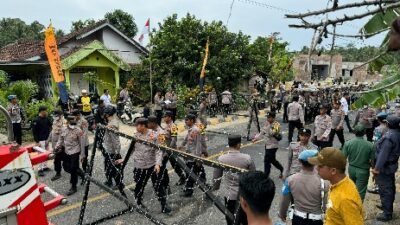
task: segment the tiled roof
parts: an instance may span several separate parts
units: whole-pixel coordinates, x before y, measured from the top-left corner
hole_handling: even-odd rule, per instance
[[[1,61],[5,62],[20,61],[26,60],[35,56],[39,56],[45,53],[44,45],[44,41],[30,40],[19,40],[15,42],[5,46],[0,49],[0,63]],[[62,37],[57,40],[59,46],[60,45],[80,35],[84,34],[97,27],[107,23],[107,20],[101,20],[92,25],[76,31],[66,35]]]

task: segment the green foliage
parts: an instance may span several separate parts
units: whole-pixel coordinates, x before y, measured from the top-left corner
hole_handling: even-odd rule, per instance
[[[0,48],[6,45],[14,42],[19,39],[26,39],[41,40],[45,38],[43,33],[45,26],[36,21],[32,22],[31,24],[27,24],[19,18],[2,18],[0,21]]]
[[[26,107],[25,109],[26,115],[28,120],[32,120],[37,116],[39,111],[39,107],[44,106],[46,106],[48,110],[49,114],[50,113],[54,110],[54,107],[55,103],[50,100],[40,100],[42,101],[33,102],[29,103]]]
[[[13,94],[17,95],[18,98],[20,103],[23,107],[26,106],[29,100],[38,93],[39,88],[38,85],[30,80],[20,80],[13,83],[8,87],[1,93],[3,98],[7,98],[7,96]]]
[[[254,70],[262,72],[269,75],[269,79],[273,82],[285,81],[292,80],[294,75],[291,67],[293,59],[292,55],[288,53],[287,46],[290,44],[279,39],[275,39],[272,43],[272,49],[271,58],[269,61],[269,57],[271,46],[271,38],[259,37],[250,45],[251,58],[252,57],[254,64]]]
[[[84,20],[73,21],[72,23],[71,30],[69,31],[73,32],[81,29],[85,27],[90,26],[96,23],[97,22],[93,19],[85,19],[87,20],[82,21]]]
[[[5,88],[8,83],[9,78],[8,75],[5,71],[1,70],[0,71],[0,89]]]
[[[132,15],[120,9],[118,9],[111,12],[109,12],[105,14],[104,18],[106,19],[114,26],[120,31],[129,37],[132,38],[137,34],[138,30],[137,26],[134,19]]]

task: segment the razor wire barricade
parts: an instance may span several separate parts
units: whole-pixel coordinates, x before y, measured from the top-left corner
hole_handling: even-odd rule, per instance
[[[95,134],[95,138],[91,155],[87,169],[85,172],[85,188],[78,223],[78,225],[82,225],[85,215],[88,199],[90,184],[93,183],[101,189],[107,192],[125,204],[127,208],[105,216],[101,218],[86,224],[98,224],[122,215],[128,213],[135,211],[142,215],[154,224],[167,224],[152,215],[146,210],[138,206],[136,202],[128,199],[123,189],[119,189],[118,193],[92,176],[95,158],[96,149],[100,149],[104,153],[105,150],[102,147],[102,139],[106,130],[110,131],[125,139],[130,141],[129,147],[123,160],[122,166],[119,170],[123,181],[124,170],[132,154],[135,150],[135,144],[140,143],[161,150],[165,152],[176,161],[178,167],[179,167],[185,172],[188,177],[185,179],[190,179],[195,182],[207,197],[229,220],[234,221],[234,215],[228,210],[223,202],[214,194],[209,186],[187,166],[183,159],[194,161],[210,167],[217,168],[236,173],[241,173],[246,172],[246,170],[200,157],[186,152],[153,143],[146,140],[143,140],[127,134],[99,125],[96,129]]]

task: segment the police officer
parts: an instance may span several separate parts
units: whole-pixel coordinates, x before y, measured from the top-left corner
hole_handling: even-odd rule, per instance
[[[81,114],[79,110],[76,110],[72,113],[74,117],[78,127],[82,130],[83,134],[83,138],[82,140],[85,147],[84,152],[85,150],[84,154],[86,157],[82,159],[82,167],[83,171],[86,171],[87,167],[88,160],[87,160],[89,145],[88,133],[88,129],[89,125],[87,121]],[[83,183],[83,180],[82,181]]]
[[[120,154],[121,146],[120,140],[118,135],[110,130],[111,129],[117,131],[119,130],[119,124],[118,120],[115,116],[116,110],[113,106],[109,105],[104,108],[104,116],[107,123],[107,128],[104,133],[103,144],[104,151],[103,152],[105,169],[106,181],[104,184],[110,187],[113,185],[113,179],[115,182],[116,186],[122,195],[125,195],[124,190],[124,184],[122,183],[123,179],[123,175],[121,169],[121,160],[122,158]]]
[[[188,128],[188,132],[184,140],[178,149],[184,149],[186,146],[186,152],[190,153],[197,156],[205,157],[208,155],[206,147],[204,148],[203,140],[200,129],[195,124],[196,120],[196,116],[192,114],[188,114],[185,119],[185,123]],[[191,170],[195,175],[199,176],[202,181],[206,181],[206,176],[204,168],[202,164],[198,162],[191,160],[187,160],[186,164]],[[193,194],[193,188],[196,181],[191,178],[190,178],[189,174],[185,175],[189,178],[186,183],[183,195],[183,197],[191,197]]]
[[[7,98],[9,102],[7,109],[8,112],[11,118],[12,123],[13,127],[14,139],[20,146],[22,143],[22,130],[21,123],[24,119],[23,113],[22,109],[18,103],[17,96],[15,95],[9,95]]]
[[[143,208],[147,208],[143,204],[143,196],[145,187],[149,179],[151,179],[153,187],[159,200],[161,204],[161,209],[162,213],[170,213],[171,211],[167,204],[166,200],[166,191],[164,186],[162,185],[158,175],[161,171],[162,161],[162,151],[156,148],[137,142],[135,144],[135,151],[133,152],[134,174],[134,179],[136,183],[134,193],[137,204]],[[135,133],[135,137],[139,139],[148,141],[156,144],[158,138],[157,133],[149,129],[148,128],[148,120],[145,118],[138,118],[135,123],[137,132]]]
[[[377,216],[377,221],[388,221],[392,220],[393,208],[393,204],[395,197],[396,192],[395,181],[395,174],[398,168],[398,161],[400,153],[400,117],[391,115],[387,117],[387,121],[389,129],[385,135],[381,139],[377,141],[376,146],[376,163],[374,168],[372,172],[377,183],[379,188],[379,193],[381,200],[383,213]]]
[[[320,115],[318,115],[315,119],[313,129],[314,140],[313,141],[320,149],[331,146],[330,145],[329,138],[330,131],[331,132],[332,125],[332,121],[331,116],[327,115],[327,111],[328,105],[324,104],[320,106]]]
[[[225,194],[225,204],[227,208],[235,217],[235,221],[231,221],[227,219],[227,225],[240,224],[247,224],[246,216],[240,206],[239,201],[238,195],[239,187],[239,174],[236,172],[226,171],[225,181],[226,180],[227,191]],[[241,135],[230,135],[228,138],[229,149],[227,153],[219,157],[218,161],[224,164],[230,165],[238,168],[242,168],[251,171],[255,171],[255,165],[253,161],[249,155],[240,152],[241,142]],[[217,190],[220,188],[221,178],[223,174],[223,169],[219,168],[215,168],[213,176],[213,190]]]
[[[165,95],[165,101],[167,102],[166,106],[165,106],[167,110],[168,110],[173,113],[172,119],[174,123],[176,119],[177,108],[177,105],[178,97],[175,92],[174,87],[172,87]]]
[[[341,108],[341,103],[339,102],[333,102],[333,108],[331,111],[332,126],[331,129],[329,136],[329,140],[330,146],[333,146],[333,142],[334,140],[335,134],[337,135],[342,147],[343,147],[345,141],[344,136],[344,130],[343,125],[345,118],[345,114],[343,110]]]
[[[50,135],[50,139],[52,144],[53,152],[55,155],[54,161],[53,161],[56,174],[51,178],[51,182],[57,180],[61,177],[62,161],[64,157],[64,149],[59,149],[62,151],[57,151],[56,146],[61,134],[62,130],[64,127],[64,122],[65,124],[63,113],[61,110],[55,110],[53,113],[53,117],[52,130]]]
[[[218,101],[218,97],[216,93],[215,89],[214,87],[210,93],[209,92],[208,99],[209,107],[210,111],[210,115],[211,117],[215,117],[217,110]]]
[[[275,119],[276,115],[275,112],[267,112],[267,120],[263,128],[259,134],[257,134],[253,140],[253,143],[258,140],[263,136],[265,137],[265,148],[264,167],[264,171],[267,176],[269,176],[271,168],[271,164],[275,166],[276,168],[280,170],[280,178],[282,178],[284,169],[283,167],[276,158],[276,153],[279,147],[279,142],[282,138],[281,130],[280,125]]]
[[[289,129],[288,139],[289,143],[293,141],[292,140],[294,128],[296,128],[299,130],[303,128],[304,124],[304,115],[302,106],[298,103],[299,99],[299,96],[293,96],[292,101],[293,102],[289,104],[287,108],[288,113]]]
[[[149,116],[148,119],[148,128],[156,132],[157,140],[157,144],[160,145],[166,145],[165,132],[157,123],[157,117],[155,116]],[[161,184],[167,189],[170,194],[170,190],[169,183],[170,181],[167,168],[168,159],[168,155],[164,150],[163,152],[163,156],[161,168],[160,167],[161,171],[158,175],[158,179],[161,180]]]
[[[207,103],[205,98],[201,98],[200,103],[199,109],[199,113],[198,117],[201,123],[206,127],[207,125],[207,117],[206,113],[207,107]]]
[[[321,179],[314,168],[315,167],[308,162],[308,158],[316,156],[318,152],[317,150],[305,150],[299,154],[298,159],[301,165],[301,171],[287,178],[282,189],[282,197],[280,205],[279,217],[286,223],[286,214],[292,201],[294,204],[294,210],[293,214],[292,225],[323,225],[323,216],[327,199],[329,187],[328,182]]]
[[[310,129],[302,128],[304,129],[300,129],[299,134],[300,141],[298,142],[291,142],[289,146],[288,155],[288,163],[287,163],[283,179],[287,178],[287,177],[300,171],[301,169],[301,165],[298,160],[297,160],[300,153],[305,150],[310,149],[317,149],[318,147],[312,143],[311,143],[310,139],[311,135],[311,131]]]
[[[62,129],[61,135],[57,143],[56,148],[59,149],[64,147],[65,156],[63,160],[63,167],[66,172],[70,174],[70,181],[71,187],[67,194],[68,196],[72,195],[77,192],[78,175],[82,176],[81,172],[79,168],[79,161],[86,157],[84,153],[83,131],[78,127],[74,117],[67,117],[67,126]]]
[[[375,110],[371,108],[367,105],[367,104],[363,106],[363,109],[360,109],[357,114],[355,120],[354,125],[353,123],[353,128],[359,123],[363,125],[366,129],[366,132],[367,140],[371,142],[373,141],[373,132],[374,130],[373,123],[375,119]]]
[[[171,111],[166,111],[164,115],[164,121],[166,125],[165,128],[165,145],[168,147],[176,149],[177,147],[177,143],[178,129],[176,125],[174,124],[173,119],[173,112]],[[176,185],[183,185],[185,182],[186,178],[184,173],[180,167],[178,166],[175,158],[177,155],[173,153],[168,153],[167,152],[169,161],[172,167],[179,177],[180,178]],[[170,154],[174,154],[175,157],[170,156],[172,155]]]

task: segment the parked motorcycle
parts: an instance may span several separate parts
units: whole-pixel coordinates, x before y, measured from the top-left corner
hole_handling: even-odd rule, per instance
[[[132,102],[131,102],[129,98],[128,101],[124,102],[120,100],[117,104],[117,115],[120,120],[125,124],[131,125],[135,123],[136,119],[140,117],[143,117],[143,115],[138,109],[134,109]]]

